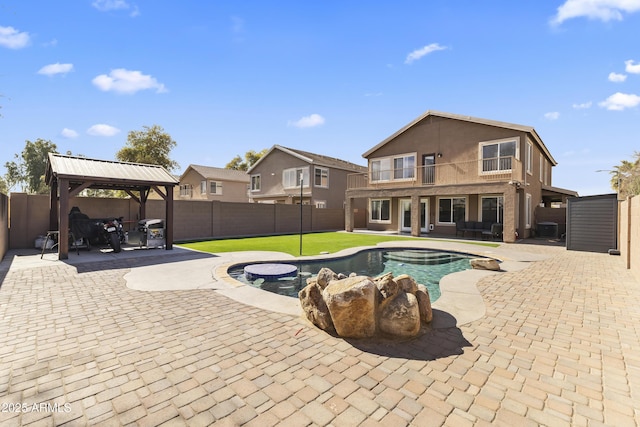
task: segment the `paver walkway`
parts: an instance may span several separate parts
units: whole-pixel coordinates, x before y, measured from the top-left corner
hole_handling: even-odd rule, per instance
[[[149,260],[127,260],[85,264],[75,267],[62,262],[0,272],[0,426],[100,425],[249,425],[305,425],[463,426],[467,425],[640,426],[640,284],[623,267],[620,258],[607,255],[567,251],[563,248],[512,244],[511,249],[554,254],[549,259],[532,263],[527,269],[486,277],[478,285],[488,310],[483,318],[457,328],[438,329],[406,344],[337,339],[318,330],[299,317],[262,310],[230,299],[210,289],[150,292],[127,289],[123,275]]]

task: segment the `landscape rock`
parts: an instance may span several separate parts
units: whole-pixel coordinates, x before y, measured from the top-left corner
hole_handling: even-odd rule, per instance
[[[404,338],[415,337],[420,331],[421,324],[420,313],[417,299],[415,295],[401,290],[390,302],[380,309],[378,324],[381,332],[395,337]]]
[[[475,258],[470,260],[471,267],[474,269],[485,270],[496,271],[500,271],[500,266],[497,260],[489,258]]]
[[[323,292],[323,298],[328,308],[337,334],[342,337],[359,338],[373,337],[376,332],[376,296],[377,288],[371,278],[364,276],[355,276],[339,280],[331,281]]]
[[[403,275],[396,276],[394,280],[400,287],[403,291],[414,294],[418,288],[417,282],[410,276],[406,274],[401,274]]]
[[[327,306],[323,298],[323,291],[318,283],[312,283],[303,288],[298,294],[302,308],[308,320],[316,326],[325,331],[332,331],[334,328],[332,319]]]
[[[418,288],[415,294],[418,302],[419,309],[421,322],[424,324],[430,323],[433,319],[433,315],[431,303],[429,294],[426,286],[420,284],[416,287]]]
[[[333,280],[338,280],[338,275],[329,268],[323,267],[318,273],[316,277],[317,282],[319,286],[323,289]]]

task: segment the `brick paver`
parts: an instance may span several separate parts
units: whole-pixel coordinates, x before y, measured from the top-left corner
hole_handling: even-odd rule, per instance
[[[521,270],[487,277],[477,284],[487,307],[485,317],[457,328],[433,330],[413,341],[398,343],[338,339],[312,327],[304,319],[258,309],[226,298],[212,290],[145,292],[127,289],[123,276],[140,261],[120,260],[74,266],[58,263],[17,270],[0,271],[0,425],[224,425],[419,425],[567,425],[640,425],[640,286],[616,256],[567,251],[563,248],[532,245],[508,245],[511,250],[553,255]]]

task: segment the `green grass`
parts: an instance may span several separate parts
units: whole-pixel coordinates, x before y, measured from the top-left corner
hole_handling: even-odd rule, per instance
[[[296,256],[300,255],[300,234],[262,237],[239,238],[185,243],[177,245],[184,247],[205,252],[214,253],[242,251],[274,251],[286,253]],[[317,255],[323,252],[334,253],[344,249],[361,246],[374,246],[378,243],[392,241],[433,240],[433,239],[353,233],[335,232],[326,232],[322,233],[311,233],[303,235],[303,250],[302,255],[306,256]],[[453,241],[460,243],[466,243],[494,247],[499,246],[494,243]]]

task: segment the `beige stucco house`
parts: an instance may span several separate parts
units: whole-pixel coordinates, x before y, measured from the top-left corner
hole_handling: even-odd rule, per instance
[[[206,166],[196,165],[190,164],[179,179],[179,185],[174,191],[174,200],[215,200],[229,202],[249,202],[248,192],[249,178],[246,172],[242,171]]]
[[[552,169],[557,163],[537,133],[532,127],[442,112],[428,111],[363,154],[368,163],[368,172],[350,175],[348,184],[345,226],[348,232],[354,229],[354,204],[363,199],[367,200],[367,229],[408,232],[415,236],[432,232],[455,235],[463,222],[473,222],[483,224],[501,224],[502,238],[506,243],[530,236],[535,224],[534,210],[537,205],[549,206],[555,202],[563,203],[577,192],[552,187]]]
[[[345,208],[345,194],[348,175],[355,173],[364,173],[367,169],[363,166],[357,165],[343,160],[295,149],[275,145],[247,171],[250,181],[250,197],[253,202],[260,203],[272,203],[295,204],[303,203],[312,205],[318,208]]]

